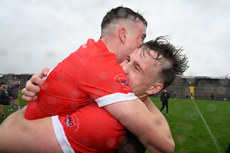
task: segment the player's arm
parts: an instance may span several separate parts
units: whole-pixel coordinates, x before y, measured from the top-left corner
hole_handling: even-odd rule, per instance
[[[165,118],[159,110],[152,102],[148,97],[144,102],[147,107],[152,114],[152,119],[156,121],[157,131],[158,129],[160,134],[167,136],[166,137],[168,136],[172,141],[174,141],[171,135],[170,129],[166,119]],[[133,152],[141,153],[142,152],[144,153],[146,149],[145,148],[133,134],[128,131],[127,132],[125,139],[122,142],[121,146],[120,147],[116,152],[116,153]]]
[[[25,106],[24,108],[16,112],[15,112],[5,119],[3,123],[0,126],[0,152],[3,153],[14,153],[12,152],[23,153],[28,152],[39,153],[44,152],[42,153],[52,152],[59,153],[63,152],[56,138],[51,119],[51,117],[44,118],[36,120],[27,120],[24,115],[25,113]]]
[[[169,139],[169,140],[172,144],[174,147],[175,149],[175,144],[171,133],[170,128],[167,121],[160,111],[159,110],[150,99],[151,98],[147,98],[144,102],[147,107],[152,114],[152,116],[151,116],[153,121],[155,121],[155,126],[159,127],[157,128],[158,132],[161,134],[162,137],[164,135],[165,137]]]
[[[46,76],[47,76],[48,72],[49,72],[49,68],[44,68],[41,72],[32,76],[31,79],[26,82],[26,86],[23,90],[22,88],[22,95],[23,93],[22,99],[28,101],[32,101],[37,99],[37,95],[40,91],[40,89],[39,85],[42,85],[44,81],[42,78]]]
[[[154,118],[153,119],[153,114],[149,110],[143,102],[138,99],[135,99],[137,100],[114,103],[106,106],[105,107],[109,113],[119,120],[122,125],[123,125],[139,139],[145,146],[150,152],[173,152],[175,147],[175,145],[170,133],[169,135],[165,134],[159,129],[158,128],[162,126],[163,126],[159,121],[158,119]]]

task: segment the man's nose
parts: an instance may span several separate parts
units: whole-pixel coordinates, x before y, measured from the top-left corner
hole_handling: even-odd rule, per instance
[[[128,74],[130,69],[128,64],[126,65],[125,65],[122,67],[126,74],[127,76]]]

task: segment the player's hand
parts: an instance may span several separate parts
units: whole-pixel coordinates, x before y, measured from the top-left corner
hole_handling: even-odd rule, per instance
[[[41,72],[32,76],[31,79],[26,82],[26,86],[23,90],[22,88],[22,95],[23,93],[22,99],[29,102],[32,101],[36,100],[37,98],[37,96],[40,91],[40,85],[42,85],[45,80],[41,78],[46,77],[49,71],[49,68],[44,68]]]

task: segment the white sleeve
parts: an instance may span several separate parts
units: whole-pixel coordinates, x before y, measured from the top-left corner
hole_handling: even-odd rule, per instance
[[[108,95],[107,95],[99,98],[95,100],[97,103],[99,107],[101,107],[111,104],[123,101],[133,100],[137,99],[137,98],[134,93],[126,93],[128,94],[120,93],[116,93]]]

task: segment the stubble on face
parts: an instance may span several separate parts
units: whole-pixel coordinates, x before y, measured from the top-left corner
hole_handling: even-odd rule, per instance
[[[150,52],[150,56],[148,53],[143,54],[142,49],[140,48],[136,50],[131,54],[128,57],[121,65],[125,71],[127,75],[131,88],[136,95],[139,96],[140,96],[146,93],[146,92],[152,85],[158,81],[158,75],[161,70],[161,65],[160,61],[156,60],[157,56],[157,53],[153,51]]]

